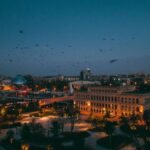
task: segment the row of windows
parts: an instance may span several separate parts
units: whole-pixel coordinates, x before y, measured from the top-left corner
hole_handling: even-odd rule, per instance
[[[91,92],[102,93],[117,93],[117,90],[109,90],[111,89],[107,90],[94,89],[90,89]]]
[[[96,96],[82,95],[77,95],[77,98],[82,99],[98,100],[104,101],[108,102],[106,101],[111,102],[115,102],[128,103],[139,104],[139,99],[138,98],[134,98],[120,97],[106,96]]]
[[[92,112],[105,114],[107,112],[102,109],[95,108],[91,108],[90,112],[91,111]],[[125,110],[121,110],[123,116],[124,115],[130,114],[130,115],[135,113],[139,111],[134,112],[136,111],[132,110],[129,110],[123,109]],[[85,107],[80,107],[80,110],[82,111],[86,111],[89,110]],[[108,112],[113,113],[115,113],[117,116],[117,112],[112,110]],[[126,113],[126,111],[127,111],[127,112]]]
[[[80,107],[80,110],[87,111],[87,108],[83,107]]]
[[[148,98],[145,99],[145,103],[146,105],[150,104],[150,99]]]
[[[95,103],[91,103],[91,106],[103,107],[108,108],[117,109],[117,105],[107,104]]]
[[[119,108],[117,105],[107,104],[95,103],[91,103],[91,106],[92,108],[97,107],[101,108],[112,109],[116,110],[117,109],[129,111],[134,111],[139,112],[140,111],[139,107],[134,107],[125,105],[121,105]],[[82,104],[82,106],[88,105],[84,102],[85,103],[80,103],[78,102],[77,104],[79,108]]]

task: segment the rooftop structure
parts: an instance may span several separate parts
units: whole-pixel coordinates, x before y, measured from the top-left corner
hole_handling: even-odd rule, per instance
[[[13,84],[20,85],[24,85],[26,83],[26,79],[22,76],[20,75],[18,75],[12,80]]]

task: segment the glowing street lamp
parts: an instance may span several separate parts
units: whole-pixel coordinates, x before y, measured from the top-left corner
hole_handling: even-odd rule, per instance
[[[5,116],[6,112],[6,108],[4,106],[1,110],[1,112],[0,112],[2,116]]]
[[[21,149],[22,150],[29,150],[29,145],[27,144],[22,144]]]

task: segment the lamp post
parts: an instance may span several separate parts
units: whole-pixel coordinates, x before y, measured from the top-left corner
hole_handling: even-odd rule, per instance
[[[22,150],[29,150],[29,145],[27,144],[22,144],[21,149]]]

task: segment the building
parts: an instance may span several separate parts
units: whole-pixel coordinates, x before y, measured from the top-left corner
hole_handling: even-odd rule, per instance
[[[83,81],[87,80],[87,81],[91,79],[91,70],[89,68],[85,68],[87,69],[81,71],[80,74],[80,80],[85,80]]]
[[[149,110],[150,108],[150,93],[146,94],[136,94],[133,92],[134,88],[120,87],[96,87],[90,86],[87,91],[83,92],[76,92],[74,96],[74,103],[80,110],[81,114],[93,115],[98,116],[102,116],[109,112],[111,116],[129,116],[133,114],[138,115],[142,115],[145,110]]]
[[[78,76],[64,76],[64,80],[71,82],[77,81],[81,78]]]
[[[77,81],[73,82],[70,82],[69,85],[69,90],[72,95],[74,92],[75,91],[80,91],[82,87],[86,88],[91,85],[100,85],[100,82],[96,81],[95,82],[93,81]]]
[[[13,84],[18,85],[22,85],[26,84],[26,78],[25,80],[24,76],[20,75],[17,75],[12,81]]]

